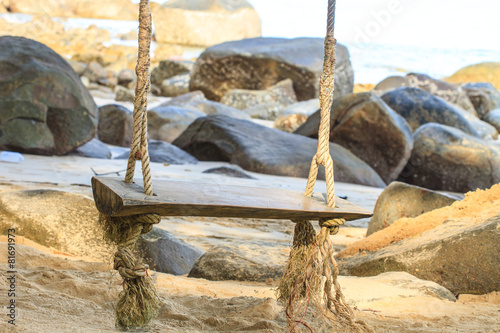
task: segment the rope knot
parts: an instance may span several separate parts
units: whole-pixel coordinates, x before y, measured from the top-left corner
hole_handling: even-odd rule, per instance
[[[144,277],[147,275],[148,265],[140,263],[136,265],[136,259],[128,248],[121,248],[115,253],[114,264],[114,269],[118,271],[121,276],[125,279],[135,279],[140,277]]]
[[[338,218],[330,219],[322,218],[320,219],[319,220],[319,225],[321,228],[325,228],[329,229],[330,235],[334,235],[338,233],[340,228],[340,225],[344,225],[345,221],[346,220],[342,218]]]

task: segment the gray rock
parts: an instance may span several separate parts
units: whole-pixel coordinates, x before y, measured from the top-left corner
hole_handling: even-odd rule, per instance
[[[86,77],[85,76],[81,76],[80,78],[83,85],[90,90],[90,86],[91,86],[90,80]]]
[[[399,77],[395,76],[389,77],[380,82],[374,89],[376,91],[387,91],[402,87],[408,87],[419,88],[424,90],[447,101],[460,107],[474,116],[477,116],[476,110],[468,97],[467,93],[459,86],[435,79],[424,74],[411,73],[404,77]]]
[[[500,93],[492,84],[488,83],[468,83],[462,87],[471,101],[475,108],[481,119],[484,119],[487,114],[491,111],[497,108],[500,108]]]
[[[82,76],[85,71],[87,68],[87,64],[83,62],[75,61],[71,61],[71,60],[67,62],[71,65],[71,66],[75,72],[78,76]]]
[[[279,104],[275,103],[264,103],[266,104],[261,104],[253,106],[243,110],[247,114],[252,118],[256,119],[269,120],[274,121],[282,115],[283,111],[283,106]]]
[[[125,147],[130,147],[133,131],[133,113],[125,107],[115,104],[109,104],[99,108],[98,138],[103,142],[108,144]]]
[[[199,110],[208,115],[220,115],[227,116],[238,119],[243,119],[250,120],[251,118],[246,112],[220,103],[208,100],[198,101],[185,106],[187,108],[193,110]]]
[[[494,128],[458,107],[451,104],[440,98],[435,96],[428,92],[417,88],[400,88],[391,91],[383,95],[382,98],[389,106],[405,118],[413,131],[422,125],[427,123],[432,122],[454,127],[474,136],[486,138],[491,138],[498,134]]]
[[[396,179],[407,163],[410,157],[413,144],[412,133],[405,119],[391,109],[379,97],[372,93],[361,93],[359,94],[350,94],[336,100],[332,106],[332,111],[330,117],[330,141],[338,144],[350,151],[369,165],[379,174],[386,183]],[[317,138],[320,121],[320,110],[309,117],[307,121],[296,130],[296,134]]]
[[[108,77],[103,79],[100,79],[96,82],[99,84],[103,86],[110,87],[108,88],[113,89],[118,85],[118,81],[117,77],[113,76],[112,77]]]
[[[484,120],[493,126],[500,132],[500,108],[492,110],[489,112],[488,112],[484,118]]]
[[[500,150],[489,141],[469,135],[455,128],[435,123],[430,123],[420,127],[414,134],[414,148],[408,164],[400,175],[399,180],[412,184],[435,190],[440,190],[465,193],[480,188],[488,188],[500,181]]]
[[[181,275],[188,274],[198,258],[203,255],[205,251],[186,242],[175,237],[165,230],[154,226],[152,231],[139,237],[137,244],[139,251],[150,268],[156,271],[176,275]]]
[[[181,74],[189,73],[193,69],[194,63],[189,61],[185,61],[167,60],[169,59],[160,61],[159,65],[152,70],[151,75],[151,83],[156,85],[160,87],[165,80]]]
[[[118,101],[129,102],[133,102],[135,98],[135,93],[133,90],[120,86],[116,86],[115,91],[114,89],[115,95],[115,100]]]
[[[226,92],[232,89],[239,89],[262,90],[288,78],[292,79],[297,99],[301,101],[316,98],[319,94],[319,79],[321,75],[324,56],[324,40],[320,38],[297,38],[293,39],[275,38],[250,38],[216,45],[205,50],[195,63],[190,84],[190,90],[202,90],[206,97],[212,100],[219,101]],[[343,45],[337,44],[336,56],[335,87],[335,98],[353,91],[353,72],[349,58],[349,53]]]
[[[110,159],[112,155],[111,151],[108,146],[107,146],[97,138],[95,138],[83,145],[77,148],[73,151],[67,154],[71,155],[75,155],[85,157],[101,159]]]
[[[70,65],[60,56],[52,50],[41,43],[20,37],[2,36],[0,40],[0,92],[0,149],[38,154],[54,155],[63,155],[89,141],[95,136],[97,124],[97,107],[92,97]]]
[[[150,139],[160,140],[168,142],[172,142],[176,138],[197,118],[205,116],[205,114],[198,110],[194,110],[170,105],[164,106],[161,105],[148,111],[148,131]]]
[[[409,85],[408,80],[406,77],[400,76],[389,76],[378,83],[373,89],[373,91],[379,93],[383,93],[399,88],[404,87],[408,87]]]
[[[166,102],[161,105],[163,106],[167,106],[171,105],[176,106],[185,106],[193,103],[196,102],[206,101],[207,100],[204,95],[202,91],[193,91],[179,96],[177,96]]]
[[[199,91],[194,91],[173,98],[169,101],[160,105],[163,106],[179,106],[185,109],[196,111],[200,111],[207,115],[223,115],[239,119],[250,119],[249,115],[243,111],[220,103],[208,100],[204,96],[203,92]]]
[[[222,103],[232,107],[242,110],[263,105],[272,105],[266,109],[277,109],[272,112],[274,113],[280,112],[271,119],[269,118],[260,118],[265,119],[275,120],[282,112],[284,108],[297,101],[293,86],[293,83],[291,79],[286,79],[264,90],[256,90],[236,89],[230,90],[222,97],[221,102]]]
[[[161,91],[160,95],[166,97],[173,97],[185,94],[189,92],[189,86],[190,76],[189,72],[174,76],[163,81],[160,86]]]
[[[284,265],[271,265],[265,262],[262,257],[256,257],[243,252],[236,249],[225,246],[215,246],[198,259],[188,275],[189,277],[200,278],[215,281],[233,280],[240,281],[251,281],[264,282],[269,279],[278,280],[282,275],[284,271]]]
[[[498,216],[480,223],[472,223],[469,219],[449,220],[445,223],[418,236],[392,244],[382,249],[345,258],[339,258],[340,275],[372,276],[391,271],[405,271],[419,278],[435,282],[448,289],[454,294],[483,294],[500,290],[500,264],[500,244],[498,240],[500,236],[500,217]]]
[[[102,79],[107,79],[108,77],[107,71],[104,68],[100,63],[96,61],[91,61],[88,65],[82,75],[87,77],[91,82],[97,82]]]
[[[209,161],[223,161],[238,165],[247,170],[262,173],[300,177],[308,177],[312,156],[316,153],[317,145],[317,140],[276,130],[259,125],[249,121],[236,119],[224,116],[208,116],[195,120],[173,143],[194,156],[200,160]],[[330,148],[335,168],[335,180],[372,186],[385,187],[384,183],[374,170],[347,150],[331,142]],[[324,171],[320,168],[319,177],[324,178]]]
[[[133,82],[137,80],[137,77],[134,70],[130,69],[124,69],[119,72],[117,78],[119,86],[120,85],[125,87],[130,88],[129,85]]]
[[[149,140],[148,145],[148,150],[151,162],[163,163],[170,164],[178,165],[187,164],[197,164],[198,160],[190,154],[175,146],[169,143],[163,141],[153,140]],[[129,150],[116,157],[115,159],[128,159],[129,155]]]
[[[203,173],[210,174],[214,174],[223,175],[231,177],[239,178],[252,179],[256,179],[256,178],[250,175],[249,175],[239,168],[233,167],[216,167],[218,168],[213,168],[203,171]]]
[[[454,197],[420,187],[399,182],[392,182],[381,194],[378,199],[374,209],[374,213],[368,225],[367,236],[368,236],[391,225],[395,221],[401,218],[409,218],[416,217],[422,214],[445,206],[449,206],[459,198]]]
[[[303,114],[309,116],[314,113],[320,109],[320,104],[319,99],[315,98],[306,101],[298,102],[288,106],[288,107],[284,109],[283,114],[283,116],[285,116],[293,114]]]

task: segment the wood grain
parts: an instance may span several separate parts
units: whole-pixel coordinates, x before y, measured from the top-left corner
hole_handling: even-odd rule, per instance
[[[336,198],[336,209],[327,206],[323,195],[318,194],[314,197],[306,197],[302,193],[289,190],[262,188],[234,185],[227,185],[190,181],[154,180],[154,187],[155,196],[148,196],[143,193],[142,181],[126,185],[122,178],[114,177],[92,177],[93,192],[96,205],[100,212],[112,216],[124,216],[148,213],[154,213],[164,216],[198,216],[278,219],[301,219],[316,220],[320,218],[343,218],[347,220],[353,220],[372,216],[371,212],[340,198]]]

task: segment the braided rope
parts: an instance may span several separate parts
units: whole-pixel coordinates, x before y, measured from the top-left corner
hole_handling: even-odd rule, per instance
[[[150,232],[155,224],[161,222],[161,216],[156,214],[145,214],[120,217],[113,217],[100,214],[100,221],[107,239],[117,244],[117,249],[114,259],[114,269],[118,271],[123,279],[123,290],[120,294],[115,310],[116,324],[118,328],[126,330],[130,328],[142,327],[148,324],[157,314],[161,303],[154,286],[148,273],[148,265],[144,264],[135,254],[137,241],[141,235]],[[144,185],[144,193],[149,196],[153,195],[152,181],[147,141],[147,95],[150,89],[150,50],[152,31],[152,18],[148,0],[141,0],[139,6],[139,34],[138,57],[136,68],[137,80],[134,102],[134,124],[132,140],[125,179],[125,183],[132,183],[137,159],[141,161]]]
[[[111,220],[112,225],[119,226],[124,226],[127,230],[118,230],[119,235],[118,240],[114,234],[114,239],[118,246],[114,261],[114,269],[117,270],[124,279],[134,279],[140,277],[145,277],[147,272],[148,266],[139,262],[135,259],[134,252],[138,238],[141,234],[145,234],[152,230],[153,224],[157,224],[161,221],[161,217],[156,214],[143,214],[139,215],[136,215],[120,217],[105,217]],[[112,234],[116,233],[115,229]]]
[[[333,100],[334,83],[335,55],[336,41],[333,35],[334,28],[335,6],[335,0],[329,0],[328,13],[327,34],[325,40],[325,55],[323,69],[323,73],[320,79],[320,89],[319,96],[321,112],[320,110],[321,119],[318,137],[318,149],[312,160],[305,195],[312,197],[319,165],[323,165],[325,169],[327,188],[327,204],[330,208],[335,206],[335,194],[333,162],[329,151],[330,131],[330,111]]]
[[[125,182],[132,183],[135,170],[136,160],[141,160],[142,170],[144,185],[144,191],[146,195],[153,195],[151,172],[147,141],[147,95],[150,89],[150,50],[152,31],[152,21],[149,0],[141,0],[139,7],[139,43],[138,58],[136,67],[137,83],[135,91],[134,106],[133,117],[134,115],[134,122],[132,142],[128,161]]]

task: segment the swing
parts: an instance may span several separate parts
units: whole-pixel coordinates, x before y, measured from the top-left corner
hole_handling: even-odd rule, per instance
[[[150,86],[150,72],[151,14],[148,0],[141,0],[139,7],[139,52],[136,72],[138,77],[134,105],[134,131],[125,181],[117,177],[92,177],[93,194],[103,227],[109,239],[118,244],[114,265],[124,279],[122,295],[115,309],[116,325],[121,328],[141,327],[147,324],[157,313],[160,303],[147,272],[147,268],[134,254],[135,243],[141,233],[148,233],[154,224],[160,222],[162,216],[197,216],[275,219],[289,219],[296,223],[294,241],[287,268],[278,291],[279,297],[287,303],[287,326],[292,332],[299,323],[309,329],[300,312],[309,310],[309,300],[313,300],[323,316],[332,323],[358,331],[370,331],[366,326],[355,321],[352,310],[345,302],[336,279],[338,272],[329,235],[338,232],[339,226],[347,221],[371,216],[371,212],[334,196],[333,162],[329,152],[330,110],[332,104],[334,83],[335,40],[333,35],[335,0],[328,0],[328,22],[325,43],[325,59],[320,88],[321,119],[317,154],[313,157],[305,194],[285,189],[273,189],[231,185],[205,184],[195,181],[156,180],[153,192],[147,145],[147,96]],[[319,164],[325,166],[327,192],[325,196],[313,192]],[[132,182],[137,159],[142,161],[143,181]],[[317,237],[309,220],[319,220],[321,230]]]

